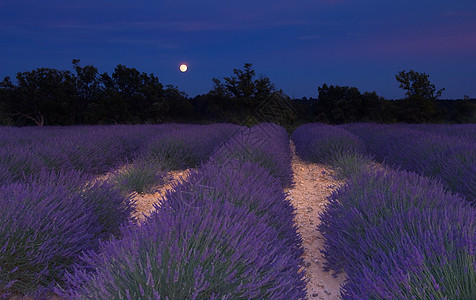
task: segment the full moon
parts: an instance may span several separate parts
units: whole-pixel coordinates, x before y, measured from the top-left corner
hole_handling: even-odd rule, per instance
[[[186,72],[188,68],[189,67],[185,64],[181,64],[179,68],[181,72]]]

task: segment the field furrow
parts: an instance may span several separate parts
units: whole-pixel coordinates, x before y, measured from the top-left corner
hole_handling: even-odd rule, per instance
[[[327,166],[323,164],[305,162],[295,154],[295,148],[292,142],[291,145],[293,155],[292,162],[295,184],[292,188],[287,189],[291,203],[296,209],[296,213],[295,222],[297,223],[299,232],[302,237],[304,250],[304,265],[307,282],[307,299],[341,299],[339,290],[345,279],[345,274],[341,273],[337,278],[333,277],[330,272],[325,272],[322,267],[324,260],[320,252],[323,246],[323,241],[319,232],[315,229],[319,222],[319,214],[323,209],[328,197],[332,192],[341,182],[334,179],[333,176],[334,171]]]

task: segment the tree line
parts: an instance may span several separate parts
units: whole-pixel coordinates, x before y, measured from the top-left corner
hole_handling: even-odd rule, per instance
[[[0,125],[26,126],[96,124],[150,124],[171,122],[208,123],[222,122],[249,125],[263,121],[278,123],[288,128],[309,122],[321,122],[336,124],[355,122],[368,122],[391,123],[398,122],[421,123],[476,123],[476,100],[468,98],[448,101],[438,100],[444,89],[438,90],[430,83],[428,74],[412,71],[402,71],[396,75],[396,80],[406,92],[406,98],[398,100],[387,100],[373,92],[361,92],[355,87],[329,85],[324,84],[318,88],[318,98],[291,99],[265,76],[258,76],[249,63],[244,64],[243,69],[234,69],[231,76],[212,79],[214,86],[208,93],[191,98],[175,86],[162,84],[154,74],[149,74],[119,64],[112,74],[101,73],[92,65],[82,66],[77,58],[72,61],[72,71],[41,68],[26,72],[17,72],[15,84],[6,76],[0,84]]]

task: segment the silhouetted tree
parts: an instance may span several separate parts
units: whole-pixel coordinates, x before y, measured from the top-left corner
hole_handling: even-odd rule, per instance
[[[319,95],[314,109],[317,121],[338,124],[352,122],[385,122],[389,120],[386,111],[387,107],[386,100],[379,96],[374,92],[361,94],[357,88],[345,86],[343,87],[324,84],[322,87],[318,87]]]
[[[55,69],[43,68],[37,68],[36,70],[25,72],[19,72],[16,77],[19,84],[13,90],[15,94],[11,98],[8,107],[11,115],[16,117],[29,119],[39,126],[62,124],[66,125],[74,123],[70,109],[76,98],[76,93],[73,75],[68,71],[60,71]]]
[[[11,113],[15,90],[15,87],[11,81],[10,77],[6,76],[0,84],[0,125],[11,125],[14,123],[13,116]]]
[[[100,74],[97,68],[91,65],[81,66],[79,59],[73,59],[73,72],[44,68],[38,68],[32,71],[17,73],[15,85],[8,76],[0,82],[0,125],[50,125],[132,123],[193,122],[207,123],[220,122],[230,122],[245,125],[252,125],[256,122],[268,121],[277,123],[290,130],[303,123],[317,121],[335,124],[350,122],[424,122],[445,121],[463,123],[476,122],[476,101],[467,97],[462,100],[437,100],[444,89],[437,91],[426,74],[413,71],[401,71],[395,76],[401,88],[405,90],[406,98],[400,101],[388,101],[373,92],[360,93],[356,87],[325,85],[318,88],[319,94],[317,99],[291,99],[272,84],[269,78],[263,75],[257,76],[250,63],[245,63],[242,69],[233,69],[233,74],[222,79],[213,78],[214,87],[209,93],[189,99],[187,95],[172,85],[163,85],[154,74],[148,74],[119,64],[111,75],[106,73]]]
[[[208,93],[209,94],[199,95],[191,99],[191,104],[192,103],[196,121],[208,123],[221,122],[228,122],[228,115],[230,112],[231,103],[230,99],[224,100],[225,99],[223,95]]]
[[[163,100],[161,103],[161,107],[157,106],[158,115],[160,115],[162,122],[168,122],[185,121],[190,120],[193,116],[193,107],[191,103],[188,99],[187,94],[179,90],[178,87],[171,85],[166,85],[164,92]]]
[[[446,112],[442,119],[446,122],[457,123],[476,123],[476,101],[471,99],[468,97],[464,97],[463,99],[453,100],[436,100],[437,104],[441,111]]]
[[[83,122],[85,114],[89,106],[93,105],[102,95],[102,89],[101,78],[97,68],[91,65],[88,65],[84,67],[80,66],[80,59],[73,59],[72,63],[74,69],[76,73],[75,80],[75,84],[77,96],[77,101],[73,104],[72,111],[74,112],[75,120],[76,124]]]
[[[403,100],[403,104],[400,113],[400,118],[402,121],[415,123],[435,121],[438,113],[436,101],[441,95],[444,90],[444,88],[437,91],[435,85],[430,82],[429,75],[411,70],[409,72],[401,71],[396,75],[396,79],[399,83],[399,87],[405,90],[405,94],[407,97]]]
[[[382,97],[377,95],[375,91],[371,92],[364,92],[361,96],[362,99],[358,115],[358,121],[363,122],[372,122],[387,123],[392,121],[392,116],[389,110],[390,106],[387,100]]]
[[[161,112],[167,106],[162,102],[166,101],[163,86],[159,81],[157,77],[152,74],[142,73],[134,68],[129,68],[123,65],[118,65],[111,76],[106,73],[100,74],[100,81],[103,87],[103,96],[88,109],[90,115],[100,119],[104,123],[132,123],[153,122],[158,121],[162,118],[157,118],[157,114]]]
[[[246,98],[252,98],[265,99],[270,96],[274,92],[276,92],[275,86],[273,85],[268,77],[262,75],[255,79],[256,73],[252,68],[252,64],[245,62],[243,70],[237,69],[233,69],[234,76],[226,77],[223,78],[224,82],[223,84],[219,79],[215,78],[211,79],[214,83],[214,89],[209,94],[225,97]]]
[[[257,76],[250,63],[245,63],[242,69],[233,69],[233,75],[228,77],[223,77],[223,82],[216,78],[212,79],[214,86],[207,96],[196,99],[202,101],[208,101],[212,106],[208,111],[216,111],[222,108],[221,116],[225,115],[228,120],[235,123],[251,125],[256,122],[264,121],[275,122],[289,122],[296,117],[293,113],[288,115],[280,113],[273,117],[281,117],[281,121],[273,120],[265,120],[258,118],[262,115],[256,110],[263,106],[271,106],[276,104],[274,100],[281,101],[289,101],[289,97],[285,95],[282,90],[277,90],[268,77],[263,75]],[[220,100],[226,103],[219,104]],[[196,107],[198,102],[194,101]]]

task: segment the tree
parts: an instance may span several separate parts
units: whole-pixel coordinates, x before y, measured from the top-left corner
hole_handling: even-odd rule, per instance
[[[326,122],[333,124],[339,124],[349,122],[354,122],[360,120],[358,115],[362,101],[360,92],[357,88],[345,86],[343,87],[323,84],[323,86],[318,88],[319,93],[317,107],[316,106],[319,121]]]
[[[404,100],[400,118],[404,121],[414,123],[427,122],[434,121],[437,115],[437,106],[436,101],[441,95],[444,90],[444,88],[437,91],[435,85],[430,82],[429,75],[411,70],[409,71],[400,71],[396,76],[396,80],[400,83],[399,87],[405,90],[405,95],[407,96]]]
[[[165,107],[160,103],[164,101],[165,94],[163,85],[159,82],[158,78],[152,74],[142,73],[134,68],[129,68],[123,65],[118,65],[111,76],[106,73],[100,75],[100,79],[103,86],[103,96],[99,102],[94,104],[93,110],[90,110],[90,114],[96,114],[99,119],[107,123],[130,123],[153,122],[155,118],[156,109]]]
[[[214,89],[209,93],[212,95],[216,95],[224,97],[265,99],[271,95],[272,93],[276,91],[275,87],[271,82],[269,78],[262,75],[255,79],[256,73],[252,68],[252,64],[245,62],[243,70],[233,69],[234,76],[226,77],[223,78],[224,82],[223,84],[219,79],[215,78],[211,79],[214,83]]]
[[[251,123],[255,121],[258,107],[263,101],[268,100],[278,92],[283,95],[282,91],[276,91],[275,87],[271,82],[269,78],[263,75],[257,76],[250,63],[245,63],[242,69],[233,69],[233,76],[228,76],[223,78],[223,82],[217,78],[213,78],[214,88],[206,95],[197,98],[193,100],[195,108],[199,108],[200,114],[205,115],[212,120],[225,121],[240,124]]]
[[[80,97],[84,99],[91,100],[95,98],[99,92],[101,85],[99,73],[97,68],[91,65],[89,65],[82,67],[79,65],[80,61],[79,59],[73,59],[72,64],[74,69],[76,73],[76,88]]]
[[[72,74],[68,71],[63,71],[47,68],[37,68],[36,70],[25,72],[19,72],[16,77],[19,85],[14,88],[14,94],[9,105],[9,110],[12,115],[31,120],[38,126],[49,125],[64,124],[62,125],[72,124],[70,108],[75,99],[76,93]]]
[[[161,103],[162,106],[160,110],[158,110],[158,115],[161,116],[161,122],[167,122],[180,120],[181,121],[186,120],[190,120],[192,116],[193,112],[193,107],[191,101],[188,101],[187,94],[179,90],[178,87],[169,84],[165,87],[163,100]]]
[[[442,93],[445,89],[444,88],[437,91],[435,85],[431,83],[429,79],[429,75],[422,73],[416,72],[412,70],[407,72],[405,71],[400,71],[396,76],[397,81],[400,83],[399,87],[405,90],[406,97],[412,97],[417,96],[432,100],[435,100],[440,97]]]
[[[366,92],[362,94],[356,87],[342,86],[336,86],[324,84],[318,88],[319,94],[315,108],[315,114],[317,117],[317,121],[325,122],[333,124],[337,124],[353,122],[384,122],[389,118],[385,116],[386,104],[386,100],[379,96],[374,92],[370,93]]]
[[[75,124],[82,123],[84,115],[88,107],[94,103],[101,97],[102,89],[101,78],[97,68],[91,65],[88,65],[84,67],[80,67],[80,59],[73,59],[72,63],[74,69],[76,73],[75,80],[75,86],[78,98],[75,102],[71,108],[75,118]]]
[[[11,107],[10,107],[13,102],[13,96],[15,91],[15,87],[8,76],[3,79],[0,83],[0,125],[11,125],[13,121],[12,120]]]

